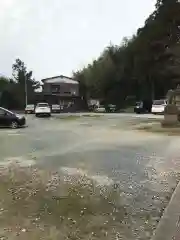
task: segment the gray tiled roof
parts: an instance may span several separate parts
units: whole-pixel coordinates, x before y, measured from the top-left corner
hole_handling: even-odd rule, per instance
[[[43,83],[63,83],[76,84],[80,84],[78,82],[68,77],[62,76],[56,76],[58,77],[54,77],[45,79],[42,80]]]

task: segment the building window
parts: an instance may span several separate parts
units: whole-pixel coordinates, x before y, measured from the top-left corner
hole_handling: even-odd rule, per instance
[[[60,93],[60,85],[51,85],[51,92],[54,93]]]

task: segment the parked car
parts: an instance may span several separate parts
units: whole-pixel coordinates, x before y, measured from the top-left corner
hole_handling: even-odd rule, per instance
[[[12,127],[10,128],[15,129],[17,128],[25,125],[26,124],[26,120],[24,116],[21,116],[17,114],[12,112],[7,109],[0,107],[0,126],[3,127]]]
[[[98,106],[95,108],[95,112],[102,113],[102,112],[106,112],[106,110],[104,106],[103,105],[99,105],[101,106]]]
[[[160,114],[164,113],[165,108],[167,104],[167,100],[163,99],[159,100],[154,100],[152,106],[151,112],[154,114]]]
[[[52,112],[55,113],[60,113],[60,105],[57,104],[53,104],[51,108]]]
[[[51,108],[48,103],[38,103],[35,108],[35,113],[36,117],[41,116],[46,116],[50,117],[51,115]]]
[[[109,105],[106,105],[105,110],[106,108],[106,112],[116,112],[117,108],[116,105],[111,104],[107,104]]]
[[[33,114],[34,113],[35,105],[34,104],[30,104],[26,106],[25,110],[25,114]]]
[[[145,100],[137,102],[136,101],[136,106],[134,108],[134,112],[138,114],[143,113],[150,113],[151,111],[152,105],[152,101],[150,100]]]
[[[88,108],[89,111],[91,112],[95,111],[96,106],[94,105],[89,105]]]

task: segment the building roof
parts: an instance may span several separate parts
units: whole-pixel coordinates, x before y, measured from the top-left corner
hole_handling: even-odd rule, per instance
[[[80,83],[72,78],[61,75],[59,76],[52,77],[50,78],[42,79],[41,81],[44,83],[63,83],[74,84],[78,84]]]

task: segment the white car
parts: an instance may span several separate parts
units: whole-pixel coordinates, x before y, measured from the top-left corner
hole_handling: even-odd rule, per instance
[[[152,105],[151,112],[154,114],[159,114],[164,113],[165,108],[167,104],[167,100],[162,100],[164,99],[160,100],[154,100]]]
[[[102,113],[102,112],[106,112],[106,110],[104,106],[101,105],[95,108],[95,112]]]
[[[34,113],[35,104],[34,106],[34,104],[30,104],[26,106],[25,110],[25,114],[29,114]]]
[[[35,113],[36,117],[41,116],[46,116],[50,117],[51,115],[51,109],[48,103],[38,103],[35,108]]]

